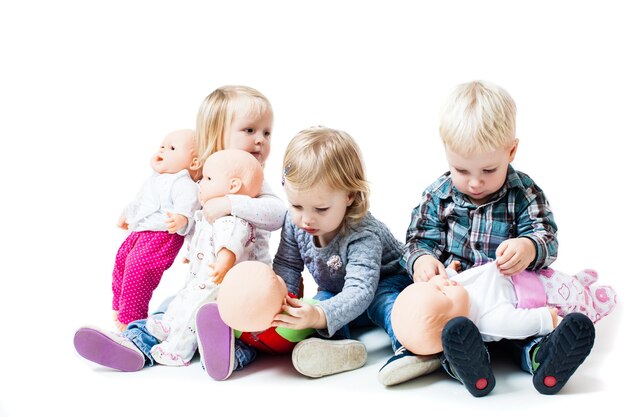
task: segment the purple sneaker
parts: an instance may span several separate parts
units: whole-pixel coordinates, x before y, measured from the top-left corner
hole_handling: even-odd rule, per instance
[[[145,359],[143,354],[134,344],[131,340],[118,333],[115,333],[91,327],[84,327],[77,330],[74,337],[74,345],[76,350],[83,358],[101,365],[107,367],[127,372],[132,372],[140,370],[145,366]]]
[[[198,345],[202,366],[211,377],[216,380],[225,380],[230,376],[234,368],[234,331],[227,325],[222,320],[216,303],[208,303],[199,308],[196,317],[196,326]]]

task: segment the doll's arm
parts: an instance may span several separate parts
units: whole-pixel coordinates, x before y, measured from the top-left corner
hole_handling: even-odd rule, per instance
[[[531,309],[524,309],[516,308],[511,304],[506,304],[498,307],[490,311],[479,319],[477,325],[485,341],[489,341],[498,340],[502,338],[509,339],[524,339],[531,336],[539,336],[549,334],[554,328],[552,314],[548,307],[543,307]]]
[[[117,227],[121,228],[125,230],[128,230],[128,224],[126,220],[126,217],[123,213],[119,218],[117,222]]]
[[[173,185],[171,194],[172,202],[172,206],[168,214],[169,218],[166,225],[169,233],[177,233],[184,236],[192,232],[193,221],[191,221],[194,212],[200,209],[200,205],[197,197],[198,191],[197,184],[193,182],[188,176],[181,176]],[[185,217],[185,221],[179,218],[177,219],[175,224],[170,222],[171,217],[170,213],[179,216]],[[180,225],[177,229],[172,229],[177,225]]]
[[[171,213],[172,212],[167,212],[168,219],[166,221],[166,226],[168,233],[172,234],[176,233],[187,226],[189,222],[187,217],[183,215]]]
[[[223,280],[225,275],[234,265],[236,261],[236,257],[234,253],[226,248],[222,248],[217,254],[215,263],[212,264],[213,274],[213,281],[217,284],[221,284]]]

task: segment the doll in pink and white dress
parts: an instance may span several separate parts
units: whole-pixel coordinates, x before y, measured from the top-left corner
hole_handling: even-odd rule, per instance
[[[112,286],[113,297],[112,304],[116,326],[120,331],[125,330],[129,322],[147,317],[149,302],[164,273],[173,263],[187,235],[193,227],[192,214],[200,207],[197,196],[198,187],[193,178],[199,173],[200,164],[197,155],[197,145],[194,130],[178,130],[170,133],[163,139],[159,149],[151,159],[152,174],[145,182],[134,200],[126,207],[118,221],[118,227],[132,231],[117,252],[113,273]]]

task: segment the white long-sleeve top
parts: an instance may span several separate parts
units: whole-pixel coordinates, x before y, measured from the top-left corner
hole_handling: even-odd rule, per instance
[[[503,339],[522,339],[532,336],[539,336],[549,334],[553,329],[552,317],[547,307],[528,309],[517,308],[518,302],[514,286],[511,278],[500,273],[495,262],[491,262],[454,275],[448,270],[450,278],[464,286],[468,292],[470,301],[470,318],[477,326],[485,342],[496,341]]]
[[[192,179],[186,169],[174,174],[161,174],[154,172],[144,183],[134,200],[125,208],[124,213],[130,231],[166,231],[167,212],[183,215],[189,219],[187,226],[176,232],[184,236],[191,230],[193,222],[192,217],[194,212],[200,208],[198,197],[198,186]]]

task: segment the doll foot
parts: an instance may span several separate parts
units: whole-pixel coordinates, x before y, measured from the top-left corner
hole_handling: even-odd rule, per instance
[[[199,308],[196,317],[196,332],[202,366],[211,377],[216,380],[226,380],[231,374],[235,367],[234,339],[234,331],[227,325],[222,320],[216,303],[208,303]]]
[[[402,346],[386,363],[378,372],[378,381],[385,386],[391,386],[399,384],[433,372],[440,367],[440,361],[437,355],[432,355],[426,356],[416,355]]]
[[[155,317],[150,315],[146,321],[146,328],[157,340],[161,341],[166,340],[170,332],[171,328],[165,325],[162,320],[153,318]]]
[[[533,384],[537,391],[543,394],[554,394],[560,391],[575,371],[584,361],[589,354],[593,346],[595,337],[595,329],[592,322],[586,315],[579,313],[572,313],[567,315],[553,332],[543,338],[532,352],[531,359],[533,374]]]
[[[314,378],[325,376],[356,369],[362,367],[365,363],[367,359],[367,354],[365,346],[362,342],[350,339],[340,340],[329,340],[313,337],[297,343],[292,353],[292,362],[296,370],[303,375]]]
[[[117,329],[119,332],[123,332],[127,330],[128,324],[121,323],[119,320],[116,320],[115,323],[115,325]]]
[[[488,353],[477,327],[467,317],[458,317],[449,321],[444,328],[442,334],[442,340],[444,356],[444,366],[451,376],[462,382],[466,389],[475,397],[481,397],[490,393],[495,386],[495,379],[490,366]]]
[[[106,331],[91,327],[84,327],[77,330],[74,337],[74,345],[77,352],[85,359],[103,366],[127,372],[137,371],[143,368],[145,364],[144,355],[135,345],[131,340],[122,335]]]
[[[587,287],[592,284],[596,282],[598,279],[598,273],[594,270],[590,269],[586,269],[574,275],[575,278],[583,284],[583,286]]]

